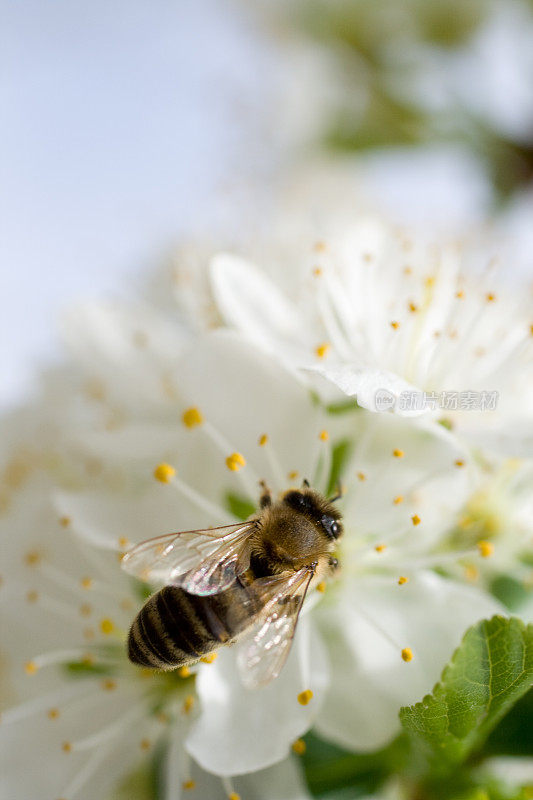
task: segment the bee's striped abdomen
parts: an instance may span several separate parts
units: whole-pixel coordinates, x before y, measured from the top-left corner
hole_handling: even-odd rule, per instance
[[[238,581],[229,589],[216,595],[206,596],[191,595],[176,586],[167,586],[150,598],[140,611],[130,630],[128,642],[128,654],[131,661],[142,666],[167,670],[193,663],[240,633],[249,621],[248,613],[239,614],[238,610],[249,597],[249,588]]]

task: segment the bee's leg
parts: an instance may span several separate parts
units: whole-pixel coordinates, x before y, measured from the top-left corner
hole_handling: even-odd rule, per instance
[[[267,507],[272,504],[272,496],[271,491],[267,485],[265,481],[261,480],[259,484],[261,488],[260,503],[260,508],[262,509]]]
[[[344,494],[344,488],[340,481],[341,480],[337,480],[336,488],[337,492],[335,496],[329,499],[329,502],[334,502],[342,498]]]

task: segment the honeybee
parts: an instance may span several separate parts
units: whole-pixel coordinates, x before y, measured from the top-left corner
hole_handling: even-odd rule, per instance
[[[128,641],[128,655],[133,664],[164,670],[191,665],[224,645],[240,641],[237,663],[244,684],[251,688],[265,685],[279,674],[288,656],[300,612],[310,586],[337,568],[338,562],[331,553],[343,531],[340,511],[332,504],[341,497],[341,492],[329,500],[304,482],[302,488],[285,491],[279,500],[273,501],[271,493],[263,481],[259,510],[246,521],[220,527],[162,535],[140,543],[125,554],[122,563],[126,571],[145,581],[165,585],[148,599],[131,626]]]

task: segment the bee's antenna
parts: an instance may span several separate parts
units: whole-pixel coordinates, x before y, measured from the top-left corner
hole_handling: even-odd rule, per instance
[[[304,477],[302,484],[305,488],[310,488],[310,484],[308,480],[305,478]]]
[[[329,499],[329,502],[334,502],[342,498],[344,494],[344,488],[339,479],[336,484],[336,487],[337,491],[336,495]]]

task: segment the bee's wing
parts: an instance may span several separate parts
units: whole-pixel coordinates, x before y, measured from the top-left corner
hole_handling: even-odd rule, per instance
[[[314,574],[314,569],[305,567],[296,572],[270,578],[259,579],[252,584],[255,590],[259,590],[259,584],[264,584],[260,591],[264,596],[265,604],[263,610],[241,644],[237,659],[239,668],[244,685],[249,688],[255,688],[266,685],[279,674],[289,654],[299,615],[310,583]]]
[[[228,587],[236,577],[247,569],[249,562],[247,540],[257,524],[252,520],[216,528],[187,531],[163,535],[140,543],[127,552],[122,559],[122,565],[125,570],[136,577],[151,583],[170,584],[180,586],[192,594],[207,595],[217,593]]]

